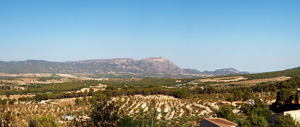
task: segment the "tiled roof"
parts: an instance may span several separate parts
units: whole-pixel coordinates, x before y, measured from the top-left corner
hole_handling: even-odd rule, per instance
[[[238,124],[232,122],[222,118],[208,118],[205,120],[212,122],[210,123],[214,123],[214,124],[219,126],[222,127],[228,127],[237,126]]]

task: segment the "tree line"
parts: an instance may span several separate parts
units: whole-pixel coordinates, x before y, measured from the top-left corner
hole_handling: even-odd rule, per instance
[[[83,92],[58,92],[50,94],[44,93],[39,93],[32,97],[24,97],[18,98],[23,101],[33,100],[37,101],[50,99],[71,98],[78,97],[91,96],[95,94],[103,94],[108,97],[127,96],[133,96],[138,94],[147,96],[148,95],[159,95],[157,94],[173,96],[177,98],[189,98],[194,95],[209,94],[219,94],[232,93],[233,96],[226,98],[228,100],[248,100],[251,96],[250,91],[259,92],[263,89],[264,92],[273,91],[277,91],[281,89],[285,89],[296,90],[296,88],[300,87],[300,78],[293,78],[286,81],[277,82],[273,83],[268,83],[258,84],[254,86],[248,87],[221,88],[208,87],[202,88],[191,89],[185,88],[165,88],[159,85],[152,85],[141,87],[135,87],[131,86],[127,87],[123,87],[120,91],[117,87],[112,86],[103,91],[100,90],[95,92],[92,88],[88,93],[87,91]]]

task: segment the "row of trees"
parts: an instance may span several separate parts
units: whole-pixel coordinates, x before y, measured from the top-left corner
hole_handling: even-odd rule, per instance
[[[82,81],[68,82],[60,83],[42,84],[32,84],[24,86],[22,86],[27,88],[24,90],[0,90],[0,95],[7,95],[5,94],[13,95],[20,94],[37,93],[42,93],[51,92],[55,93],[71,91],[77,91],[83,88],[85,88],[91,86],[96,86],[101,82],[92,80],[88,80],[86,81]]]
[[[176,82],[177,79],[169,78],[153,78],[147,77],[149,78],[144,78],[140,80],[136,80],[128,81],[126,79],[120,80],[109,80],[99,81],[103,84],[105,84],[111,86],[123,87],[128,86],[145,86],[154,85],[169,86],[173,86],[179,83]],[[185,79],[187,80],[183,80],[184,82],[191,81],[187,79]]]
[[[295,90],[296,88],[300,87],[300,77],[296,78],[293,78],[289,80],[280,82],[258,84],[254,86],[248,87],[221,88],[217,88],[210,86],[211,87],[199,88],[193,89],[193,90],[185,88],[164,88],[159,85],[152,85],[140,86],[138,87],[134,86],[122,87],[122,90],[118,90],[116,86],[108,86],[107,90],[103,92],[108,96],[131,95],[139,94],[146,95],[160,94],[173,96],[179,98],[186,98],[191,96],[189,95],[202,94],[213,94],[220,93],[218,94],[229,93],[233,93],[232,100],[240,100],[242,99],[247,100],[250,95],[249,91],[259,92],[263,89],[265,92],[272,91],[276,91],[283,88]],[[33,85],[28,86],[27,90],[21,91],[0,91],[0,94],[6,94],[9,98],[9,95],[13,94],[28,93],[38,93],[53,92],[53,94],[45,95],[41,96],[37,94],[36,100],[42,100],[38,98],[47,99],[53,99],[64,98],[77,97],[90,96],[94,94],[94,91],[88,92],[78,92],[64,93],[64,91],[75,91],[93,85],[97,85],[100,83],[97,81],[76,81],[78,82],[73,82],[53,84]],[[161,82],[168,81],[165,79],[161,81],[158,79],[148,79],[146,78],[144,82],[148,80],[153,81],[159,80],[156,82]]]
[[[26,97],[19,98],[19,100],[24,101],[38,101],[50,99],[68,98],[79,97],[91,96],[95,94],[103,94],[108,97],[125,96],[129,96],[138,94],[143,95],[157,95],[157,94],[173,96],[177,98],[189,98],[193,95],[202,94],[214,94],[218,93],[221,94],[228,93],[232,93],[233,96],[230,96],[226,98],[229,101],[234,101],[243,99],[244,100],[248,100],[251,96],[250,91],[259,92],[263,89],[265,92],[270,91],[275,91],[278,89],[283,89],[279,92],[277,104],[283,105],[290,102],[290,100],[295,98],[297,99],[299,98],[294,96],[297,96],[291,93],[292,89],[294,90],[299,87],[300,82],[299,78],[294,78],[287,81],[284,81],[277,83],[261,84],[250,87],[228,88],[219,88],[219,89],[212,87],[208,87],[203,89],[199,88],[194,89],[182,88],[164,88],[158,85],[151,85],[144,87],[136,87],[128,86],[130,87],[125,87],[120,90],[116,87],[110,86],[107,90],[94,92],[92,88],[88,93],[87,91],[83,92],[60,93],[46,94],[36,94],[34,98]]]
[[[15,99],[1,99],[0,97],[0,105],[5,105],[9,104],[10,105],[14,104],[17,100]]]
[[[264,73],[252,74],[246,74],[242,76],[244,76],[248,78],[249,79],[257,79],[268,78],[281,76],[296,77],[300,75],[300,67],[297,67],[299,68],[290,69],[282,71],[268,72]]]
[[[147,106],[146,111],[145,109],[140,107],[137,112],[132,115],[129,115],[125,113],[122,109],[119,109],[120,104],[121,105],[119,101],[108,101],[106,100],[111,100],[107,98],[103,98],[99,100],[92,106],[91,114],[90,112],[90,116],[92,119],[92,124],[89,125],[92,126],[100,126],[111,127],[115,126],[122,127],[171,127],[180,127],[185,126],[190,127],[193,125],[188,121],[195,121],[200,122],[200,119],[203,119],[203,117],[195,116],[192,117],[194,118],[174,118],[167,120],[165,115],[162,109],[162,116],[158,120],[158,115],[159,113],[155,107],[156,103],[154,99],[150,101],[150,102]]]
[[[233,96],[229,96],[225,99],[228,101],[232,102],[233,101],[237,101],[243,99],[245,101],[250,99],[251,97],[251,93],[248,91],[242,92],[239,90],[233,92]]]
[[[52,117],[48,116],[35,116],[37,117],[33,117],[29,122],[29,127],[58,127],[57,123],[55,121]]]

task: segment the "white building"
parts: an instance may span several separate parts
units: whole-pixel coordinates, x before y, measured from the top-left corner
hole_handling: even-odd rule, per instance
[[[285,111],[283,115],[285,115],[290,114],[293,119],[298,122],[300,122],[300,110],[293,110],[291,111]]]

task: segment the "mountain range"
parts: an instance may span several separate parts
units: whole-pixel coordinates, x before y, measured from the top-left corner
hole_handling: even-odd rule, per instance
[[[185,77],[208,76],[214,76],[232,74],[245,74],[249,72],[241,72],[235,69],[231,68],[221,69],[213,71],[207,71],[201,72],[195,69],[183,69],[179,67],[173,62],[165,58],[161,57],[151,57],[140,60],[137,60],[130,58],[101,59],[93,60],[72,61],[68,62],[52,62],[41,60],[12,61],[8,62],[0,61],[0,72],[3,73],[59,73],[78,74],[83,73],[98,76],[119,75],[133,76],[152,77]]]

